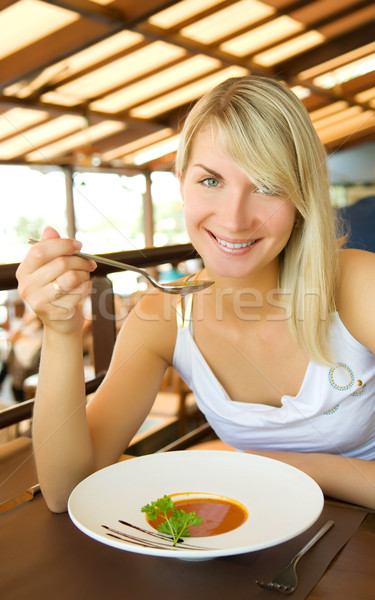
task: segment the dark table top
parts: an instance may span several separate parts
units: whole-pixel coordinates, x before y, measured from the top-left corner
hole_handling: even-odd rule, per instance
[[[273,548],[237,556],[223,557],[205,561],[187,561],[142,555],[116,549],[91,539],[75,527],[67,514],[52,514],[47,507],[42,494],[38,494],[32,501],[0,516],[0,581],[1,597],[5,600],[24,600],[28,598],[74,599],[149,600],[173,595],[180,600],[215,600],[234,597],[238,600],[278,598],[278,594],[260,589],[254,583],[255,575],[275,574],[317,529],[327,518],[334,518],[336,531],[324,543],[322,539],[299,564],[301,584],[291,598],[298,600],[305,597],[309,600],[373,600],[375,596],[375,515],[327,500],[321,518],[312,528],[297,538]],[[32,460],[27,458],[30,449],[20,449],[17,457],[0,458],[0,501],[9,496],[12,488],[16,493],[34,482],[36,475]],[[327,548],[327,552],[351,519],[352,524],[347,537],[340,538],[339,545],[327,559],[328,569],[323,568],[316,578],[315,584],[307,581]],[[306,595],[304,591],[304,583],[310,586]]]

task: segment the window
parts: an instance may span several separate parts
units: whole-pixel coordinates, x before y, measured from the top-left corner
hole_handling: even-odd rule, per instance
[[[61,235],[66,236],[67,232],[65,178],[61,170],[49,168],[43,171],[24,166],[0,166],[0,194],[2,211],[0,225],[1,244],[0,263],[12,263],[21,261],[28,251],[28,237],[40,238],[46,225],[50,225],[57,229]]]

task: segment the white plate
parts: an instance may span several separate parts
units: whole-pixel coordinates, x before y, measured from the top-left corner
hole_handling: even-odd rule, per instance
[[[244,553],[269,547],[293,538],[307,529],[317,520],[322,510],[324,502],[322,491],[315,481],[301,471],[275,460],[244,453],[224,451],[185,451],[149,455],[120,462],[96,472],[83,481],[73,490],[68,503],[69,515],[75,525],[86,534],[98,541],[116,548],[133,552],[158,556],[197,560]],[[161,496],[188,492],[223,495],[241,503],[247,508],[249,515],[245,523],[236,529],[216,536],[186,538],[174,548],[170,539],[163,539],[147,522],[140,508]]]

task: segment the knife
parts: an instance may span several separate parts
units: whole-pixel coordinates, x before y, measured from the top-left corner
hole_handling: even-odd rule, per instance
[[[0,503],[0,514],[7,512],[21,505],[30,501],[34,498],[36,494],[40,492],[40,484],[35,484],[37,485],[32,486],[25,491],[7,500]]]

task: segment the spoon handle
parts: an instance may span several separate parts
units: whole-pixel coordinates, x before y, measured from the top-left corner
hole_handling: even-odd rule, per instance
[[[148,273],[143,269],[130,265],[121,262],[95,255],[80,252],[76,252],[75,255],[89,260],[93,260],[96,262],[101,263],[105,265],[121,269],[127,271],[125,270],[133,271],[142,275],[148,277]],[[28,243],[33,245],[40,241],[32,238],[28,238]]]
[[[142,275],[148,276],[147,272],[143,269],[111,259],[109,259],[96,255],[92,255],[80,252],[76,252],[75,254],[80,257],[93,260],[96,262],[101,263],[105,265],[121,269],[127,271],[125,270],[133,271]]]

